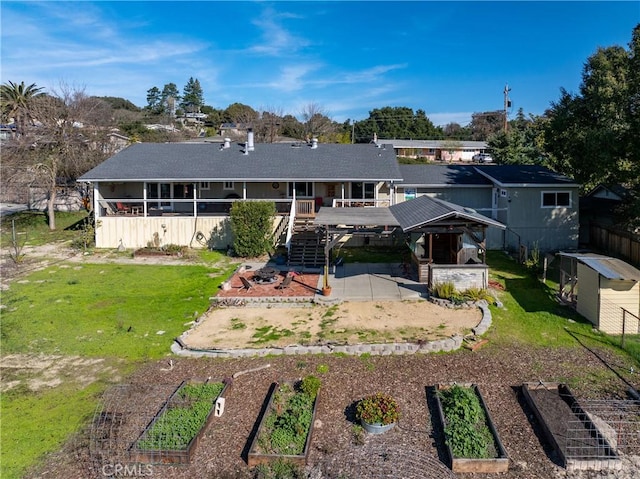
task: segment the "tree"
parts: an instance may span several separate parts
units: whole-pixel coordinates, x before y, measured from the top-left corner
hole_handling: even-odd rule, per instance
[[[506,132],[502,130],[490,136],[487,141],[490,148],[497,163],[504,164],[543,164],[545,161],[543,133],[544,118],[532,116],[528,120],[520,108],[515,119],[509,123],[509,127]]]
[[[383,107],[385,108],[370,110],[368,119],[355,123],[355,136],[356,142],[370,142],[373,138],[375,133],[379,138],[396,139],[432,139],[443,138],[442,130],[434,126],[428,118],[423,110],[417,110],[415,114],[411,108],[405,107]]]
[[[300,115],[304,129],[305,138],[309,139],[316,138],[327,141],[323,136],[327,136],[334,132],[332,120],[327,116],[325,111],[319,104],[312,102],[303,107]]]
[[[259,115],[254,109],[247,105],[239,103],[233,103],[224,110],[223,118],[225,122],[239,124],[248,125],[246,124],[252,125],[258,119]]]
[[[458,140],[452,139],[447,139],[441,142],[441,149],[447,151],[448,155],[448,161],[450,162],[453,160],[455,151],[461,151],[463,148],[462,142]]]
[[[54,91],[52,95],[41,95],[34,99],[31,107],[34,117],[38,119],[38,126],[24,132],[26,141],[13,141],[3,145],[3,168],[18,168],[32,173],[34,182],[47,191],[47,208],[50,230],[56,230],[54,207],[60,181],[74,180],[80,175],[104,160],[109,153],[106,147],[108,143],[107,136],[112,119],[111,108],[108,103],[95,97],[89,97],[80,89],[72,89],[65,85],[61,85],[59,93]]]
[[[288,114],[283,116],[282,121],[282,126],[281,131],[283,136],[302,140],[304,137],[304,126],[294,115]]]
[[[164,111],[164,107],[162,99],[162,93],[159,88],[155,86],[147,90],[147,104],[146,109],[155,114],[162,114]]]
[[[191,113],[200,112],[200,108],[204,105],[203,91],[201,86],[199,80],[191,77],[183,89],[182,101],[180,103],[181,108],[187,113]]]
[[[488,112],[481,112],[473,113],[471,122],[469,126],[471,133],[471,139],[478,141],[485,141],[493,134],[497,133],[503,129],[505,111],[490,111]]]
[[[0,86],[0,96],[3,120],[13,118],[16,126],[16,136],[24,135],[27,122],[33,122],[32,107],[34,100],[43,94],[41,87],[37,87],[35,83],[26,86],[23,80],[20,84],[9,81]]]

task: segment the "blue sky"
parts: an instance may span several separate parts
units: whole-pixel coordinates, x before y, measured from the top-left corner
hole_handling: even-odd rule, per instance
[[[0,81],[34,83],[49,90],[64,83],[92,95],[122,97],[144,107],[148,88],[174,82],[181,92],[190,76],[200,80],[207,105],[223,109],[235,102],[298,116],[308,104],[317,104],[333,121],[364,120],[372,109],[388,106],[422,109],[433,122],[441,125],[453,121],[467,125],[473,112],[502,109],[504,85],[511,87],[512,115],[521,107],[528,114],[540,114],[560,97],[560,87],[577,93],[585,60],[600,46],[628,46],[634,26],[640,23],[640,1],[617,2],[494,2],[340,1],[324,2],[191,2],[169,1],[141,2],[23,2],[4,0],[0,3],[1,22]]]

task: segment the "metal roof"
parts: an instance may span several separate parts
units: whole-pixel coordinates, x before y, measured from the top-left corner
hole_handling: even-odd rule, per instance
[[[379,139],[375,140],[377,144],[391,144],[395,148],[418,148],[441,149],[449,148],[451,141],[449,140],[417,140],[395,139]],[[456,150],[467,149],[488,149],[488,144],[484,141],[456,141],[459,143],[459,147],[455,148]]]
[[[315,217],[314,224],[319,225],[338,225],[361,226],[399,226],[398,221],[391,212],[389,208],[384,207],[370,208],[339,208],[321,207]]]
[[[398,181],[402,179],[393,148],[385,148],[370,144],[360,144],[352,145],[319,143],[315,149],[306,144],[254,144],[254,151],[245,152],[244,145],[233,143],[230,148],[222,148],[220,144],[198,143],[170,143],[166,144],[150,143],[133,144],[80,177],[79,181],[280,181]]]
[[[464,207],[438,199],[427,196],[420,196],[420,197],[394,205],[390,207],[391,212],[398,221],[401,227],[405,232],[436,223],[439,221],[450,219],[471,221],[472,222],[505,229],[505,226],[501,223],[483,215],[470,208]]]
[[[573,258],[584,264],[598,273],[608,279],[617,280],[640,281],[640,270],[617,258],[591,253],[562,253],[558,255]]]

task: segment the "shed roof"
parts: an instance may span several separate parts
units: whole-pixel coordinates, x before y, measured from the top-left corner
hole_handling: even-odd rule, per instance
[[[640,270],[619,259],[593,253],[562,253],[558,255],[573,258],[589,267],[607,279],[633,281],[640,282]]]

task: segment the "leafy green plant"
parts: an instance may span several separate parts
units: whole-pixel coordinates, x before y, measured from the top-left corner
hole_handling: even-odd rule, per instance
[[[293,462],[282,459],[279,459],[268,464],[260,464],[255,467],[253,475],[254,479],[301,479],[306,477],[302,468]]]
[[[486,289],[482,288],[477,288],[473,287],[466,290],[462,293],[463,297],[469,300],[474,301],[478,301],[482,300],[493,301],[493,298],[490,293]]]
[[[454,456],[461,458],[486,458],[495,457],[495,447],[493,437],[487,425],[487,419],[478,397],[473,388],[456,385],[438,392],[441,401],[445,418],[444,432],[446,442],[451,449]]]
[[[238,201],[233,203],[230,213],[231,228],[234,234],[235,238],[233,245],[236,255],[243,257],[256,257],[271,251],[272,247],[270,239],[273,228],[273,218],[276,212],[275,203],[271,202],[253,201]]]
[[[309,375],[304,378],[301,382],[300,389],[306,394],[314,401],[321,386],[321,380],[315,376]]]
[[[164,411],[153,423],[136,445],[138,449],[147,450],[184,450],[203,427],[214,403],[224,387],[222,382],[215,383],[185,384],[177,393]]]
[[[325,374],[329,372],[329,366],[326,364],[320,364],[316,367],[316,371],[321,374]]]
[[[352,427],[352,432],[353,442],[357,445],[364,445],[365,441],[365,432],[364,428],[360,425],[355,423]]]
[[[356,418],[370,424],[378,424],[387,425],[397,422],[400,417],[400,409],[396,400],[390,395],[379,392],[378,393],[365,397],[358,402],[356,406]]]
[[[458,294],[454,285],[452,282],[444,282],[442,283],[435,283],[432,287],[431,293],[439,298],[446,299],[450,299],[454,297]]]
[[[314,403],[321,381],[313,376],[307,376],[294,387],[287,383],[279,385],[274,394],[272,403],[274,407],[267,412],[258,440],[258,445],[262,453],[269,454],[298,455],[303,453],[312,420]]]

